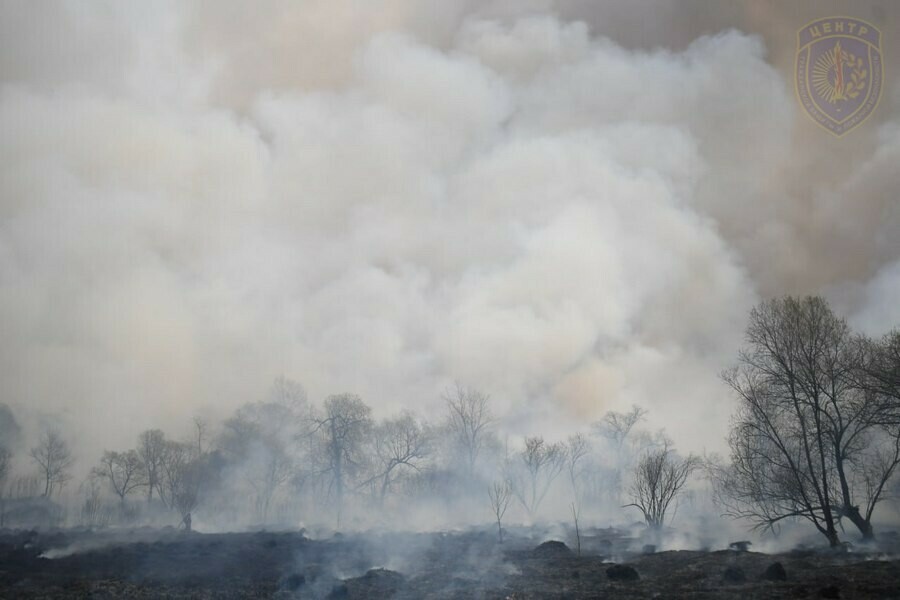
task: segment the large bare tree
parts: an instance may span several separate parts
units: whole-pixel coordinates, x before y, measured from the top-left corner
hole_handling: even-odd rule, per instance
[[[5,484],[11,470],[12,456],[12,452],[4,446],[0,446],[0,497],[3,493]]]
[[[124,504],[127,495],[136,489],[146,484],[144,465],[135,449],[124,452],[106,451],[101,458],[100,466],[94,469],[94,474],[108,482],[110,487],[120,500],[120,504]]]
[[[693,471],[699,467],[699,461],[695,456],[679,457],[668,447],[650,449],[645,452],[638,461],[630,491],[632,502],[626,506],[636,507],[640,510],[648,526],[657,531],[663,527],[670,507],[676,499]]]
[[[569,436],[565,447],[566,465],[570,482],[576,502],[580,502],[580,492],[578,483],[581,478],[584,468],[583,463],[590,453],[591,449],[590,443],[584,435],[579,433]]]
[[[39,445],[31,449],[30,455],[38,467],[44,483],[43,497],[51,497],[54,491],[63,486],[70,478],[69,470],[73,461],[68,445],[58,432],[54,430],[47,430],[41,437]]]
[[[307,406],[307,395],[304,387],[298,382],[291,379],[280,376],[274,380],[269,392],[269,403],[279,404],[296,413],[300,413],[304,412]]]
[[[293,473],[293,462],[281,441],[277,439],[270,439],[258,446],[253,469],[254,473],[249,480],[255,491],[256,500],[255,502],[257,513],[261,518],[263,523],[267,522],[272,501],[279,489],[286,483]]]
[[[822,297],[795,298],[787,297],[764,302],[751,312],[745,347],[740,353],[738,365],[724,374],[724,379],[738,396],[739,406],[729,438],[732,463],[730,468],[720,470],[716,479],[720,498],[731,515],[752,519],[758,527],[775,528],[785,519],[806,518],[834,547],[840,543],[837,531],[838,520],[848,518],[867,540],[873,537],[872,515],[900,461],[898,400],[873,383],[872,370],[887,378],[884,370],[878,370],[868,341],[852,334],[845,321],[836,317]]]
[[[365,483],[378,482],[378,498],[381,503],[400,474],[405,471],[418,472],[423,462],[431,453],[431,439],[428,429],[423,425],[410,413],[403,413],[397,417],[387,420],[375,427],[373,434],[374,453],[376,458],[376,474]]]
[[[621,504],[624,477],[624,473],[630,470],[634,460],[640,453],[639,445],[643,441],[635,430],[636,426],[646,418],[647,410],[636,405],[626,412],[608,411],[601,420],[592,424],[593,434],[598,437],[608,440],[613,456],[611,471],[608,476],[607,494],[617,504]]]
[[[237,410],[233,417],[226,420],[218,444],[242,480],[252,488],[253,502],[257,515],[263,522],[267,521],[271,505],[278,492],[294,473],[295,462],[290,452],[291,447],[296,441],[295,428],[301,417],[297,414],[293,403],[283,401],[283,397],[272,393],[272,401],[248,404]],[[286,385],[283,380],[276,380],[282,386]]]
[[[448,413],[448,428],[462,456],[467,471],[470,476],[474,474],[476,464],[480,454],[484,447],[488,431],[493,419],[491,413],[489,405],[489,397],[476,389],[457,384],[445,393],[444,398]]]
[[[599,422],[594,423],[593,427],[596,435],[609,439],[617,450],[622,450],[629,435],[637,424],[646,417],[647,411],[639,406],[632,406],[628,412],[608,411]]]
[[[559,443],[551,444],[539,436],[525,438],[525,448],[513,463],[510,475],[513,486],[513,493],[526,510],[529,516],[533,518],[547,494],[553,482],[566,466],[566,450],[564,445]]]
[[[159,429],[143,431],[139,436],[137,452],[144,466],[148,501],[152,500],[154,489],[161,493],[160,484],[160,473],[166,450],[166,439],[164,433]]]
[[[343,505],[344,493],[348,477],[355,475],[364,461],[363,443],[372,426],[370,414],[371,410],[358,396],[351,394],[330,395],[324,402],[324,414],[312,417],[313,433],[317,435],[322,452],[322,473],[330,476],[339,521]]]
[[[186,526],[190,528],[190,513],[198,506],[204,485],[208,482],[210,473],[209,454],[197,455],[193,444],[167,441],[164,446],[159,472],[159,496],[168,507],[178,512]]]

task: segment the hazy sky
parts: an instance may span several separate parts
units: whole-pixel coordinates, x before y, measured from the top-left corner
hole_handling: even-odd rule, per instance
[[[28,418],[59,417],[88,453],[130,445],[137,431],[153,426],[179,431],[196,412],[218,416],[263,396],[272,379],[282,374],[302,382],[316,402],[331,392],[357,392],[382,415],[405,406],[435,415],[442,389],[455,379],[490,392],[511,433],[558,433],[635,402],[650,408],[653,426],[665,426],[682,449],[720,448],[733,405],[717,373],[736,358],[748,309],[761,298],[786,293],[824,293],[859,327],[876,334],[900,323],[900,9],[894,2],[832,2],[353,0],[233,2],[68,2],[0,0],[0,397]],[[838,140],[802,114],[791,81],[797,29],[813,18],[851,12],[883,29],[885,88],[879,108],[865,124]]]

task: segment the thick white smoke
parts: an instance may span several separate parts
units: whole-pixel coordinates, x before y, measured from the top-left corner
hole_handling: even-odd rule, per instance
[[[635,402],[649,408],[652,425],[664,426],[685,451],[720,448],[732,405],[716,374],[736,356],[748,308],[763,295],[853,288],[845,305],[875,332],[900,321],[896,308],[900,213],[888,195],[897,189],[898,125],[889,123],[858,135],[851,179],[816,183],[819,132],[799,114],[788,73],[773,66],[763,39],[724,19],[708,34],[676,49],[622,46],[540,3],[529,5],[394,1],[384,3],[324,2],[265,4],[252,10],[233,5],[4,3],[0,20],[0,369],[4,402],[63,418],[89,461],[104,447],[128,447],[140,429],[184,423],[197,411],[223,414],[260,396],[279,373],[302,381],[313,400],[340,391],[357,392],[381,414],[405,407],[436,413],[442,390],[455,379],[490,392],[511,433],[558,433]]]

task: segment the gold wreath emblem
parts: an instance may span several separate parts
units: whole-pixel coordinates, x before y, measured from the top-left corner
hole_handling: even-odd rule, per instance
[[[867,69],[863,68],[863,59],[850,52],[844,51],[838,41],[833,49],[827,52],[818,58],[813,68],[812,83],[817,94],[831,104],[855,99],[866,86]]]

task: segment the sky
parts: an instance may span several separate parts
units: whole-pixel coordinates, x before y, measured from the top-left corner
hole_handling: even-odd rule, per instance
[[[785,294],[824,294],[857,329],[877,336],[900,323],[900,8],[889,1],[832,2],[390,0],[89,2],[0,0],[0,398],[28,423],[60,425],[88,460],[105,448],[129,447],[142,429],[187,430],[194,415],[222,418],[241,404],[262,399],[274,377],[299,380],[316,403],[331,393],[356,392],[382,417],[406,407],[438,419],[442,392],[455,381],[484,390],[508,434],[560,436],[634,403],[649,408],[649,426],[665,428],[681,450],[721,450],[734,403],[718,374],[736,360],[749,309],[762,299]],[[819,128],[802,112],[791,80],[798,28],[816,18],[849,12],[880,27],[884,38],[885,86],[879,106],[866,122],[840,139]]]

